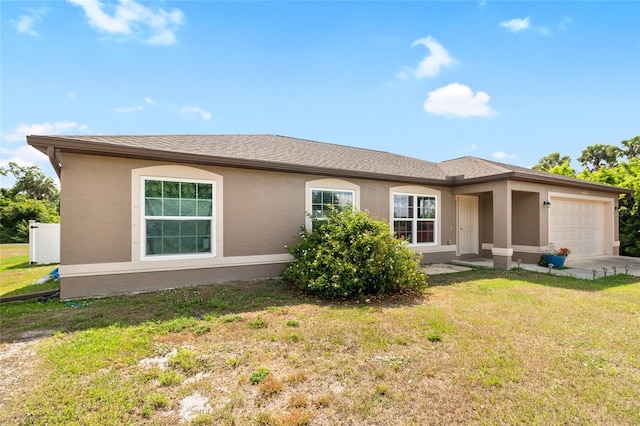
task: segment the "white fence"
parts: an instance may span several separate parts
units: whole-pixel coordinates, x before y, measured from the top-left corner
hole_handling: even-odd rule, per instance
[[[34,221],[29,221],[29,260],[30,264],[47,264],[60,263],[60,223],[38,223]]]

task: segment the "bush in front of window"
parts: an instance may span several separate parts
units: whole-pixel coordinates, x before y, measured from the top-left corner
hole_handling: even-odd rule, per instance
[[[419,267],[419,255],[413,251],[402,241],[393,237],[387,223],[374,218],[368,213],[349,208],[338,211],[334,210],[321,220],[316,220],[310,233],[303,226],[300,243],[287,249],[295,260],[283,272],[282,278],[307,293],[325,298],[356,298],[361,296],[391,294],[409,290],[419,291],[427,287],[427,276]]]

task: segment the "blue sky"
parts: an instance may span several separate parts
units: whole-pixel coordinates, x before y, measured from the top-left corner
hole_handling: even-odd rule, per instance
[[[42,166],[47,174],[55,176],[45,156],[26,146],[25,134],[183,134],[270,133],[398,153],[432,161],[439,161],[469,155],[530,167],[543,156],[556,151],[575,159],[588,144],[615,144],[640,133],[640,2],[293,2],[73,0],[67,1],[1,1],[1,165],[11,161]]]

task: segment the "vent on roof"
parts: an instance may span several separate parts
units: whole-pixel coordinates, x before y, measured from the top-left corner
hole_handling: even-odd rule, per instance
[[[446,175],[446,180],[453,181],[463,180],[465,175],[464,174],[460,174],[458,175]]]

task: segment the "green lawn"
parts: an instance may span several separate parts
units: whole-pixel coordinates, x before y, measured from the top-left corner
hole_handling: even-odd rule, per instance
[[[423,296],[408,296],[348,303],[326,303],[300,295],[278,281],[254,281],[64,303],[14,302],[0,305],[0,353],[10,354],[0,358],[0,424],[71,425],[135,424],[174,425],[187,418],[187,424],[288,425],[380,424],[409,425],[442,424],[602,424],[640,424],[640,279],[621,275],[592,282],[520,271],[482,270],[430,277],[430,287]],[[9,342],[37,333],[54,335],[18,347]],[[204,412],[187,414],[189,400],[203,402]],[[3,372],[20,370],[19,380],[1,380]]]
[[[0,281],[0,297],[3,296],[28,293],[56,288],[58,284],[54,282],[50,282],[43,284],[33,285],[38,279],[52,271],[57,265],[29,265],[28,244],[0,244],[0,275],[2,278]]]

